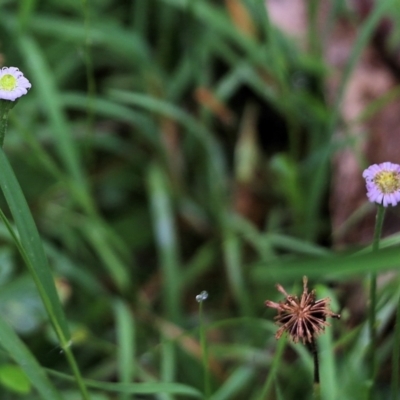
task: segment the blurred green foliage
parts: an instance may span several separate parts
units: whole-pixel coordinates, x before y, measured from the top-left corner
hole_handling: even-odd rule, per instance
[[[340,121],[340,104],[355,65],[382,16],[394,7],[394,1],[379,1],[362,24],[333,105],[326,104],[323,87],[331,71],[322,58],[322,41],[316,34],[316,1],[310,1],[307,52],[271,24],[263,0],[224,1],[200,0],[100,0],[96,1],[0,0],[0,54],[4,65],[19,67],[32,83],[32,88],[13,110],[4,149],[26,197],[51,266],[72,337],[72,350],[93,399],[104,400],[202,398],[204,389],[197,294],[206,289],[210,297],[203,305],[209,362],[210,399],[310,399],[312,387],[312,358],[303,346],[275,340],[271,311],[264,312],[263,301],[281,299],[273,286],[279,281],[294,293],[300,293],[301,276],[309,276],[321,296],[331,296],[334,310],[339,310],[338,293],[329,289],[330,284],[356,278],[362,285],[369,270],[378,272],[397,267],[399,234],[385,241],[379,254],[336,254],[330,249],[331,231],[327,205],[331,159],[339,145],[331,139]],[[41,386],[47,391],[47,374],[60,398],[76,400],[79,396],[63,353],[51,328],[42,303],[8,230],[0,225],[0,326],[5,325],[0,341],[0,385],[4,385],[2,399],[42,399],[29,385],[10,360],[22,364],[25,357],[36,357],[42,367]],[[365,355],[367,344],[366,325],[347,327],[345,308],[342,322],[335,321],[320,340],[322,399],[366,399]],[[378,316],[381,332],[390,324],[399,296],[399,279],[397,275],[379,293]],[[328,36],[336,18],[349,12],[343,2],[334,3],[325,28]],[[393,334],[383,336],[378,355],[381,366],[390,358]],[[13,209],[1,198],[1,210],[18,226]],[[388,382],[382,381],[378,398],[384,398]],[[3,319],[23,338],[23,343],[9,331]],[[28,375],[35,370],[34,359],[28,358]]]

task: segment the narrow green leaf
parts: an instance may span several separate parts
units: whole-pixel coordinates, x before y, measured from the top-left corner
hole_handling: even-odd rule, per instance
[[[30,381],[40,394],[43,400],[52,400],[63,399],[49,380],[43,369],[32,354],[27,347],[5,321],[4,321],[0,315],[0,344],[9,354],[21,368],[23,370]]]
[[[305,275],[309,277],[329,279],[334,278],[345,278],[359,274],[365,274],[369,272],[380,272],[391,269],[398,269],[399,263],[400,252],[399,248],[387,248],[371,254],[351,255],[341,255],[319,258],[307,258],[292,260],[284,260],[271,263],[260,263],[255,266],[252,271],[252,277],[257,284],[262,284],[273,281],[282,283],[289,279],[292,281],[300,278]]]
[[[148,172],[148,190],[151,204],[151,208],[154,230],[155,240],[157,244],[160,266],[163,272],[164,284],[163,298],[164,300],[165,311],[169,318],[175,321],[179,321],[182,315],[181,307],[181,290],[180,286],[181,278],[181,271],[179,256],[179,247],[177,239],[175,222],[166,175],[162,169],[158,164],[149,165]]]
[[[111,392],[136,394],[162,394],[164,393],[169,394],[184,395],[197,398],[202,398],[202,393],[193,387],[178,383],[165,383],[161,382],[141,383],[130,383],[132,384],[120,383],[100,382],[98,381],[85,379],[84,382],[86,386],[95,389],[99,389]],[[64,380],[69,381],[74,380],[71,376],[52,370],[47,370],[50,374]]]
[[[237,235],[231,231],[229,224],[226,224],[223,235],[223,252],[226,270],[226,274],[228,279],[228,284],[243,315],[250,316],[254,313],[251,306],[250,292],[246,285],[242,265],[242,245]]]
[[[70,336],[64,312],[57,294],[53,277],[34,221],[20,186],[10,165],[3,150],[0,147],[0,169],[2,172],[0,175],[0,186],[3,192],[15,222],[19,235],[21,244],[25,254],[27,265],[32,275],[53,326],[62,342],[61,345],[65,345],[69,340]]]
[[[133,379],[134,375],[135,357],[135,329],[134,320],[131,311],[123,301],[116,301],[114,304],[115,315],[116,319],[117,339],[118,348],[117,353],[118,366],[120,381],[122,383],[130,383]],[[120,397],[121,400],[127,400],[133,397],[128,397],[126,393],[122,393]]]
[[[76,382],[80,389],[83,399],[89,400],[89,396],[83,383],[76,361],[70,348],[71,343],[70,334],[64,312],[56,290],[54,280],[34,221],[20,186],[3,150],[0,147],[0,169],[2,172],[0,175],[0,185],[15,222],[20,238],[17,242],[17,246],[20,250],[23,258],[33,278],[54,329],[71,368],[76,378]]]
[[[340,398],[337,393],[340,386],[340,382],[337,378],[337,374],[334,350],[332,327],[327,327],[324,333],[318,339],[318,346],[320,369],[321,382],[323,383],[321,386],[321,393],[322,399],[329,400],[334,400]],[[321,298],[328,297],[330,294],[328,290],[322,286],[317,289],[318,295]]]
[[[136,137],[154,148],[158,151],[160,147],[160,144],[158,140],[158,127],[149,116],[142,112],[136,111],[131,108],[97,96],[93,103],[93,107],[97,115],[106,118],[111,118],[114,120],[126,122],[138,128],[135,132]],[[69,109],[84,111],[87,106],[87,99],[84,94],[76,93],[63,93],[61,100],[63,105]]]
[[[26,61],[30,68],[32,82],[39,94],[39,100],[41,107],[45,110],[51,124],[54,134],[56,137],[55,143],[60,156],[70,177],[74,182],[78,188],[79,200],[82,206],[87,210],[93,210],[92,202],[88,194],[88,184],[79,159],[79,155],[68,125],[66,117],[62,109],[60,98],[49,66],[37,42],[30,36],[21,35],[19,38],[19,43],[23,54],[27,57]]]

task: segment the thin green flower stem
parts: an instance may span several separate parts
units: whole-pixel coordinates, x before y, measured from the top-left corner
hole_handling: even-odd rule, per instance
[[[319,385],[320,383],[319,366],[318,351],[316,343],[314,338],[313,338],[310,346],[313,355],[314,367],[314,385]]]
[[[398,400],[399,394],[399,378],[400,370],[399,366],[400,358],[400,297],[397,308],[395,327],[394,336],[394,341],[392,361],[392,372],[391,387],[392,397],[391,395],[392,400]]]
[[[321,392],[320,383],[314,382],[313,387],[313,400],[321,400]]]
[[[69,342],[63,349],[71,369],[75,378],[76,383],[82,396],[82,400],[90,400],[90,397],[85,384],[84,382],[75,358],[71,349],[71,348],[70,344],[73,342]]]
[[[370,278],[370,296],[369,321],[370,344],[369,351],[370,373],[370,384],[368,396],[368,399],[372,400],[374,396],[375,380],[377,370],[376,349],[377,343],[376,320],[377,286],[377,276],[376,272],[372,272]],[[378,251],[379,247],[383,224],[386,208],[382,205],[378,205],[372,248],[372,252]]]
[[[311,343],[307,343],[307,347],[311,352],[313,356],[314,370],[313,392],[313,400],[320,400],[321,396],[320,385],[319,362],[318,353],[317,342],[316,344],[315,338],[313,338]]]
[[[9,107],[8,109],[6,101],[2,100],[0,100],[0,145],[2,148],[4,141],[5,133],[6,133],[8,122],[8,113]]]
[[[204,373],[204,399],[209,399],[211,394],[210,385],[209,367],[208,362],[208,354],[206,336],[204,320],[203,311],[203,301],[200,301],[199,304],[200,329],[200,343],[202,351],[202,357]]]
[[[8,123],[7,113],[3,113],[5,114],[1,115],[0,122],[0,145],[2,148],[3,144],[5,135],[5,132],[7,128],[7,121]]]
[[[82,396],[82,400],[90,400],[90,397],[71,349],[72,342],[66,339],[62,331],[57,322],[57,319],[48,303],[48,299],[42,289],[40,284],[37,280],[36,275],[32,272],[34,269],[30,262],[30,260],[26,253],[24,248],[19,240],[2,210],[0,210],[0,218],[6,226],[12,237],[33,278],[53,326],[60,343],[61,348],[65,353],[68,362],[75,378],[75,380]],[[14,104],[7,104],[10,102],[0,101],[0,146],[3,147],[4,140],[8,124],[8,113]]]
[[[382,205],[378,205],[375,227],[373,242],[372,247],[372,251],[374,252],[379,250],[380,241],[382,230],[384,219],[386,208]]]

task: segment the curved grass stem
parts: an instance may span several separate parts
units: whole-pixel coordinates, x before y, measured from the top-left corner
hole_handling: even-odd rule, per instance
[[[203,313],[203,299],[199,303],[200,330],[200,343],[202,351],[202,357],[204,373],[204,399],[209,399],[211,394],[210,381],[208,357],[208,353],[205,327]]]
[[[370,386],[369,388],[368,399],[373,399],[374,395],[375,381],[377,369],[376,351],[377,343],[376,315],[377,291],[377,276],[376,272],[372,272],[370,278],[370,304],[368,317],[370,342],[368,356],[369,354],[370,378]],[[379,250],[380,239],[381,237],[384,218],[386,209],[383,205],[378,205],[375,226],[373,242],[372,247],[372,251],[375,252]]]
[[[320,384],[319,364],[318,351],[317,344],[315,338],[313,338],[311,343],[307,343],[307,346],[311,352],[313,356],[314,370],[313,394],[313,400],[320,400],[321,397]]]

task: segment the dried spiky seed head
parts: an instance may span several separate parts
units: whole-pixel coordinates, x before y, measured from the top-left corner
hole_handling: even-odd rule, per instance
[[[315,337],[324,331],[325,327],[330,325],[326,321],[326,317],[340,318],[340,315],[332,312],[329,307],[330,300],[328,297],[320,300],[316,300],[315,291],[308,292],[308,280],[306,276],[303,277],[303,292],[299,300],[297,296],[288,294],[282,286],[278,284],[276,286],[278,291],[285,295],[285,300],[278,303],[268,300],[264,303],[268,307],[277,309],[278,313],[274,319],[280,327],[275,335],[278,340],[284,332],[287,332],[292,340],[297,343],[301,340],[304,344],[307,342],[312,343]]]

